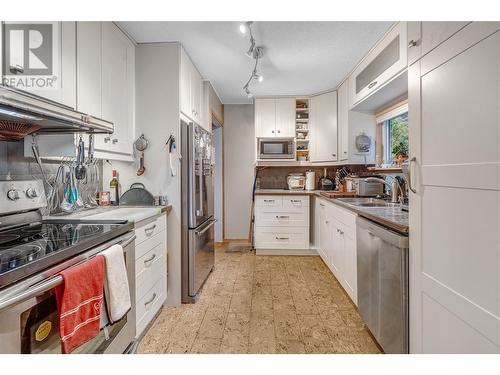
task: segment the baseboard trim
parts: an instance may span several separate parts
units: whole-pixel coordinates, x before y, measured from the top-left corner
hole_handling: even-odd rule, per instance
[[[285,256],[319,256],[316,250],[314,249],[256,249],[256,255],[275,255],[280,256],[278,255]]]

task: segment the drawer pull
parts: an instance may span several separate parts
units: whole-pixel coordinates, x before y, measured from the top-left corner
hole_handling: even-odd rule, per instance
[[[374,87],[377,83],[377,81],[375,81],[373,82],[368,85],[368,89],[370,89]]]
[[[144,229],[145,233],[148,235],[150,235],[155,228],[156,228],[156,224],[151,225],[153,226]]]
[[[148,301],[144,303],[144,305],[147,309],[147,306],[151,304],[156,298],[157,294],[156,296],[156,292],[155,294],[154,292],[152,298]]]
[[[272,203],[276,201],[273,199],[264,199],[264,202],[268,203]]]
[[[289,237],[275,237],[276,240],[289,240]]]
[[[276,215],[276,218],[279,219],[289,219],[289,216],[281,215]]]
[[[301,203],[301,200],[293,199],[292,198],[291,203]]]
[[[152,261],[156,258],[156,254],[154,254],[148,259],[144,260],[144,264],[147,266],[149,266]]]
[[[321,207],[325,207],[325,205],[321,203],[320,204]]]

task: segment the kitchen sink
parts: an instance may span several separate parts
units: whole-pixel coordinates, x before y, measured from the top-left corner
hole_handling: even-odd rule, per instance
[[[388,207],[386,208],[395,207],[400,207],[400,203],[392,203],[388,201],[382,199],[376,198],[338,198],[339,201],[360,207]]]

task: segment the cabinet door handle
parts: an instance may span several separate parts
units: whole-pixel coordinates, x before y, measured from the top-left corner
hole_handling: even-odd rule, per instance
[[[417,191],[412,185],[412,179],[413,181],[412,174],[412,165],[415,161],[416,163],[416,157],[412,157],[409,162],[408,173],[408,186],[411,191],[415,194],[417,193]]]
[[[413,40],[410,40],[408,44],[408,48],[411,48],[417,46],[418,42],[417,44],[417,41]]]
[[[152,298],[148,301],[144,303],[145,308],[146,307],[150,304],[155,300],[157,295],[155,294],[157,293],[153,293],[153,294]]]
[[[325,220],[325,224],[329,224],[329,221],[327,220]]]
[[[325,205],[321,203],[320,204],[321,207],[325,207]]]
[[[104,140],[104,142],[107,143],[112,139],[108,136],[109,137],[105,137]]]
[[[273,135],[275,132],[273,129],[272,131]]]
[[[144,259],[144,264],[147,266],[149,266],[152,261],[156,258],[156,254],[153,254],[149,259],[145,260]]]
[[[112,140],[113,145],[114,144],[118,143],[118,139],[116,138]]]
[[[277,130],[277,133],[280,133],[280,130]]]
[[[151,225],[153,226],[144,229],[144,230],[147,235],[151,235],[149,234],[156,228],[156,224]]]
[[[377,83],[377,81],[373,81],[375,82],[370,83],[368,86],[369,89],[373,88]]]
[[[333,155],[331,156],[336,157],[336,154],[334,153],[331,154]]]
[[[347,151],[342,152],[345,154],[347,154]]]
[[[278,240],[289,240],[289,237],[277,237],[276,235],[275,239]]]

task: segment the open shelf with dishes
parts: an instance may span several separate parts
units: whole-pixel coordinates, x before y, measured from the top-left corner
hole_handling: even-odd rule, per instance
[[[296,151],[297,157],[297,161],[309,161],[309,98],[297,98],[296,101],[295,126]]]

